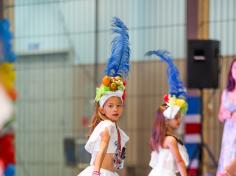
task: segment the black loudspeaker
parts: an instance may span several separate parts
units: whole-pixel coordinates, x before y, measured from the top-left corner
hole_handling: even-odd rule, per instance
[[[206,88],[218,88],[219,76],[219,64],[220,46],[220,42],[216,40],[190,40],[188,41],[187,66],[187,84],[188,88],[197,88],[201,89]]]

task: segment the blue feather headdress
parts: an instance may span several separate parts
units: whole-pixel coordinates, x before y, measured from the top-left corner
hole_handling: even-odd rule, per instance
[[[0,62],[15,62],[16,58],[16,57],[13,51],[12,50],[12,45],[11,43],[12,39],[12,35],[10,31],[10,24],[8,20],[4,19],[2,20],[0,20]]]
[[[169,94],[173,95],[179,98],[186,98],[186,90],[183,85],[183,83],[180,79],[179,72],[177,68],[174,64],[169,52],[164,50],[159,50],[155,51],[150,51],[145,54],[145,55],[149,56],[154,55],[159,56],[161,60],[162,61],[166,62],[168,66],[167,72],[169,88]]]
[[[107,67],[105,71],[105,74],[112,77],[119,76],[123,78],[123,79],[127,78],[129,70],[129,61],[130,55],[129,40],[128,29],[120,19],[115,17],[114,19],[113,17],[112,27],[113,25],[112,32],[117,35],[116,36],[113,40],[112,43],[111,55],[108,62]]]
[[[166,62],[168,66],[167,72],[169,88],[169,95],[165,95],[164,100],[167,105],[172,106],[179,106],[180,110],[185,113],[187,110],[187,102],[185,101],[186,97],[186,89],[183,85],[183,83],[180,78],[179,72],[177,68],[173,62],[173,60],[168,51],[162,50],[157,50],[155,51],[148,51],[145,55],[149,56],[154,55],[159,56],[161,60],[162,61]]]
[[[130,63],[130,55],[129,40],[128,29],[125,25],[119,18],[115,17],[112,21],[112,32],[116,35],[112,42],[111,55],[108,61],[107,67],[106,67],[105,71],[105,75],[102,81],[102,83],[100,87],[96,89],[96,96],[95,101],[99,103],[101,107],[110,96],[116,96],[121,97],[123,101],[124,100],[125,94],[126,79],[128,75]]]

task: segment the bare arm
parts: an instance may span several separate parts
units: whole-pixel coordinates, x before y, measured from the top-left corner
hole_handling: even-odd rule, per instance
[[[229,165],[224,169],[231,175],[236,175],[236,158],[229,164],[231,165]]]
[[[225,167],[224,171],[218,174],[217,176],[235,176],[236,174],[236,157],[229,165]]]
[[[221,122],[224,122],[224,120],[230,117],[231,117],[231,112],[227,110],[223,107],[222,106],[221,104],[220,111],[218,117]]]
[[[224,122],[224,120],[231,117],[231,112],[224,108],[223,103],[226,91],[225,93],[225,90],[222,94],[221,101],[220,110],[218,116],[219,120],[222,122]]]
[[[178,147],[178,145],[176,139],[172,136],[167,136],[165,140],[166,145],[167,145],[174,157],[177,165],[180,172],[181,176],[187,176],[187,171],[185,163],[183,159],[180,154]]]
[[[236,121],[236,112],[232,112],[234,113],[231,113],[231,119]]]
[[[96,156],[94,169],[99,172],[100,172],[100,169],[104,159],[105,154],[106,154],[110,138],[109,132],[107,128],[106,128],[104,132],[101,135],[101,142],[99,151]]]

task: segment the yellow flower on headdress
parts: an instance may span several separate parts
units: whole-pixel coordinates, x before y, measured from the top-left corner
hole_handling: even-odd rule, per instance
[[[183,113],[186,113],[187,109],[187,102],[183,99],[176,99],[176,105],[180,107],[180,111]]]
[[[180,111],[183,113],[186,113],[188,107],[187,103],[184,99],[178,98],[177,98],[174,96],[169,95],[165,95],[164,99],[165,103],[169,106],[178,106],[180,107]]]
[[[176,105],[180,107],[183,107],[185,103],[186,102],[182,99],[176,99]]]
[[[0,65],[0,80],[2,84],[5,88],[6,90],[10,90],[14,89],[15,83],[16,74],[15,72],[14,65],[11,63],[3,63],[1,64]]]

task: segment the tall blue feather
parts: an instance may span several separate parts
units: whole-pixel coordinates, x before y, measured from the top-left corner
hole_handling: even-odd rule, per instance
[[[180,78],[179,72],[177,68],[174,64],[169,52],[164,50],[157,50],[155,51],[148,51],[145,55],[149,56],[154,55],[159,56],[161,60],[162,61],[166,62],[168,66],[167,73],[168,77],[169,91],[170,94],[180,98],[186,98],[186,90],[183,85],[183,83]]]
[[[12,39],[12,35],[10,31],[10,24],[8,20],[4,19],[2,20],[0,20],[0,48],[0,62],[15,62],[16,58],[16,57],[13,51],[12,50],[12,45],[11,43]]]
[[[115,77],[116,76],[120,76],[125,79],[127,78],[129,70],[130,53],[129,42],[128,28],[125,25],[119,18],[115,17],[114,17],[112,21],[112,32],[117,35],[116,36],[113,40],[112,42],[111,55],[108,62],[107,67],[105,71],[105,74],[109,76]]]

